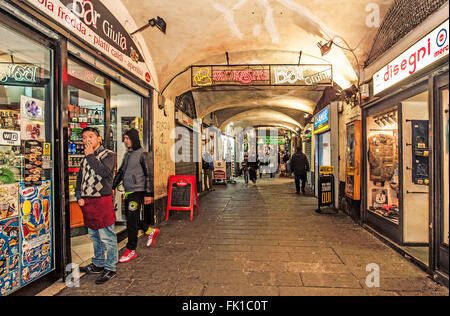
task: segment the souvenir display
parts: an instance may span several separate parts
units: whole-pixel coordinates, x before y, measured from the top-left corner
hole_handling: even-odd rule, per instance
[[[36,279],[49,271],[52,265],[52,238],[51,181],[43,181],[41,186],[27,187],[21,184],[20,189],[20,204],[21,232],[22,247],[21,250],[21,262],[22,266],[21,273],[21,284],[22,286]]]
[[[384,182],[389,181],[393,178],[395,166],[397,162],[397,158],[395,152],[395,143],[396,139],[392,136],[381,133],[368,138],[370,139],[368,140],[369,148],[369,154],[370,176],[370,181],[379,182]]]
[[[368,180],[367,184],[368,200],[368,209],[373,213],[397,225],[400,223],[399,202],[399,176],[398,137],[397,110],[391,110],[368,118],[368,136],[367,140],[368,146]]]
[[[19,220],[17,216],[16,218],[4,220],[0,221],[0,296],[6,295],[20,286],[20,255],[19,224]]]
[[[412,171],[412,182],[416,184],[423,185],[429,185],[430,182],[429,177],[429,158],[430,150],[428,144],[428,128],[429,120],[412,120],[412,127],[413,152]]]

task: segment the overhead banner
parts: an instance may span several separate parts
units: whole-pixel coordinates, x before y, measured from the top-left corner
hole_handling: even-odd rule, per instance
[[[106,56],[127,70],[147,83],[151,83],[151,75],[140,52],[131,37],[121,24],[105,6],[98,0],[24,0],[73,34],[87,43],[100,53]]]
[[[319,65],[274,65],[237,65],[227,66],[221,65],[199,66],[192,66],[191,71],[192,87],[203,87],[221,85],[254,86],[327,86],[333,84],[332,69],[332,65],[325,64]]]

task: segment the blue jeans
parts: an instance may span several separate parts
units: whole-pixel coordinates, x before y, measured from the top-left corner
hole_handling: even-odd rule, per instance
[[[88,229],[89,234],[93,243],[94,251],[94,258],[92,258],[92,263],[96,266],[111,271],[116,271],[116,267],[118,260],[118,250],[117,237],[114,231],[114,224],[110,226],[102,229],[96,230]],[[106,259],[105,256],[105,250],[106,252]]]
[[[244,175],[245,183],[248,183],[249,181],[249,171],[247,170],[245,170],[243,171]]]

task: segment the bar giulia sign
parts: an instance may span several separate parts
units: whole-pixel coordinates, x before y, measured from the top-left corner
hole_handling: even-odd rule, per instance
[[[86,42],[95,49],[146,82],[151,83],[151,77],[141,53],[128,33],[120,23],[106,7],[102,4],[100,0],[25,0],[79,38]]]
[[[241,65],[223,66],[219,65],[201,66],[191,66],[192,87],[204,87],[218,85],[242,85],[246,86],[250,85],[271,86],[304,86],[333,85],[332,70],[332,66],[327,64],[322,65]]]

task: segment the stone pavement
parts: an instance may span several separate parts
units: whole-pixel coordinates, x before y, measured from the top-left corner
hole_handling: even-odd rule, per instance
[[[138,249],[138,258],[132,262],[118,265],[118,276],[105,285],[95,285],[95,276],[83,276],[80,288],[68,288],[58,294],[63,296],[82,295],[133,296],[137,295],[156,296],[239,296],[376,295],[449,295],[449,290],[432,281],[427,274],[385,245],[344,214],[330,215],[321,215],[314,213],[318,201],[314,198],[295,194],[293,180],[282,178],[270,179],[266,177],[258,181],[257,185],[241,183],[215,186],[216,191],[207,194],[200,199],[200,215],[191,223],[187,212],[174,212],[169,221],[160,225],[161,233],[156,244],[150,248],[145,248],[145,238],[140,238]],[[380,288],[371,289],[366,287],[366,265],[376,263],[380,266],[381,279]]]

